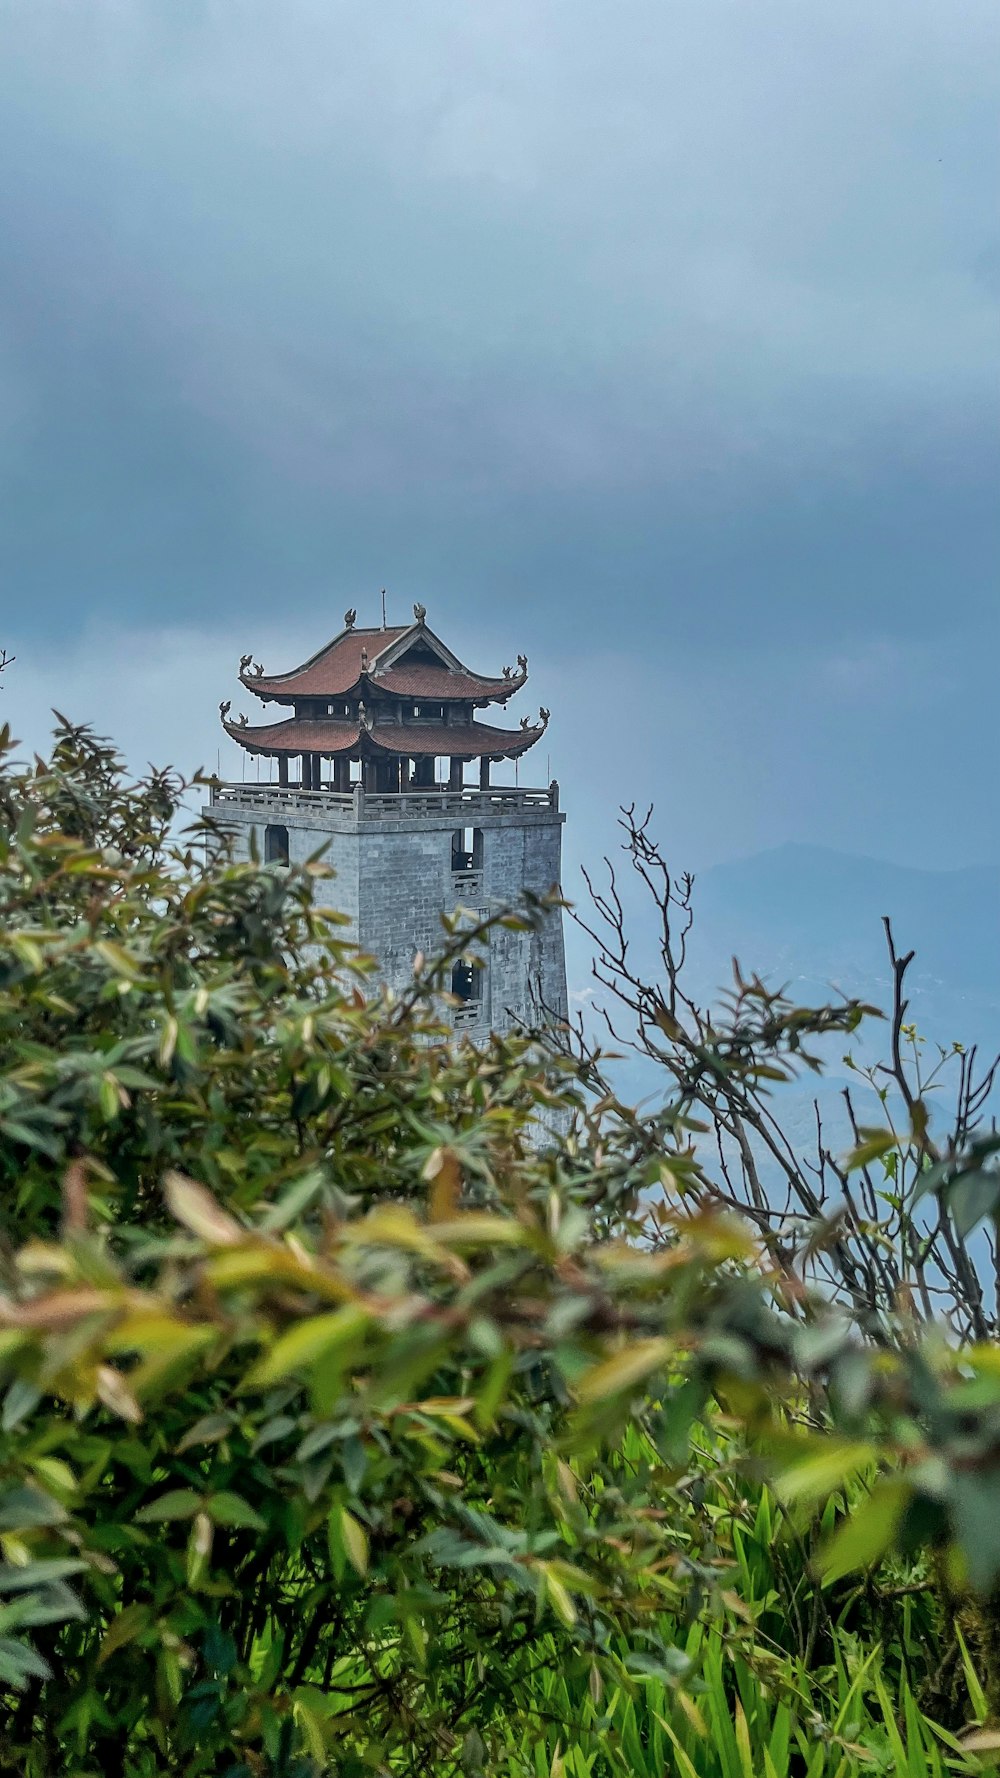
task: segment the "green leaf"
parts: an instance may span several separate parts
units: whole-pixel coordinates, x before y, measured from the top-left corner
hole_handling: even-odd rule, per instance
[[[261,1229],[270,1232],[283,1230],[302,1213],[315,1198],[325,1183],[324,1169],[314,1168],[290,1185],[262,1218],[260,1224]]]
[[[981,1595],[986,1595],[1000,1577],[1000,1476],[989,1471],[959,1470],[952,1479],[952,1515],[958,1541],[966,1560],[971,1586]]]
[[[164,1190],[169,1210],[174,1217],[209,1246],[225,1246],[238,1243],[246,1239],[246,1231],[225,1211],[205,1188],[176,1171],[170,1171],[164,1179]]]
[[[563,1582],[547,1563],[539,1564],[542,1573],[545,1596],[556,1615],[567,1628],[572,1628],[576,1622],[577,1614],[571,1594]]]
[[[227,1491],[221,1491],[207,1497],[204,1503],[204,1509],[215,1524],[229,1528],[244,1528],[264,1532],[267,1528],[266,1522],[256,1510],[238,1494]]]
[[[57,1524],[66,1518],[65,1509],[49,1496],[30,1486],[6,1488],[0,1495],[0,1532],[17,1531]]]
[[[848,1155],[845,1164],[848,1172],[863,1169],[898,1146],[898,1138],[889,1130],[877,1129],[862,1131],[862,1139]]]
[[[125,1608],[113,1618],[101,1643],[98,1659],[99,1666],[108,1660],[115,1651],[133,1641],[148,1628],[152,1620],[152,1610],[147,1604],[137,1603]]]
[[[44,1586],[73,1576],[85,1571],[87,1564],[79,1558],[49,1558],[31,1561],[23,1567],[5,1562],[0,1564],[0,1593],[12,1593]]]
[[[243,1391],[265,1388],[295,1373],[307,1370],[338,1349],[360,1339],[371,1320],[367,1311],[353,1305],[346,1305],[338,1310],[305,1319],[287,1330],[250,1370],[242,1382]]]
[[[367,1535],[362,1525],[344,1506],[339,1511],[339,1528],[344,1549],[352,1565],[359,1575],[363,1576],[367,1573],[369,1558],[369,1548]]]
[[[612,1358],[603,1361],[586,1372],[576,1385],[576,1392],[582,1403],[597,1402],[629,1390],[667,1363],[673,1352],[672,1342],[661,1337],[633,1342]]]
[[[36,1678],[43,1681],[51,1679],[51,1670],[47,1662],[28,1644],[10,1637],[0,1636],[0,1677],[17,1690],[23,1690],[29,1678]]]
[[[2,1413],[0,1417],[0,1428],[6,1432],[12,1431],[34,1412],[42,1398],[42,1390],[26,1378],[17,1377],[11,1383],[5,1394]]]
[[[985,1218],[995,1215],[1000,1197],[1000,1176],[994,1171],[984,1169],[962,1175],[946,1192],[946,1201],[958,1234],[964,1238]]]
[[[191,1488],[181,1488],[167,1491],[156,1499],[143,1505],[134,1515],[139,1522],[163,1522],[192,1518],[202,1505],[201,1497]]]
[[[876,1455],[871,1445],[859,1442],[842,1442],[831,1438],[826,1441],[810,1440],[808,1450],[800,1459],[784,1469],[775,1479],[774,1489],[785,1504],[796,1502],[809,1504],[825,1499],[851,1477],[872,1464]]]
[[[818,1564],[825,1583],[829,1584],[852,1572],[874,1566],[891,1548],[911,1491],[904,1481],[882,1482],[860,1502],[854,1505],[820,1555]]]
[[[216,1443],[233,1431],[234,1421],[233,1416],[227,1413],[208,1414],[200,1419],[185,1433],[176,1446],[177,1454],[182,1454],[187,1450],[202,1444]]]

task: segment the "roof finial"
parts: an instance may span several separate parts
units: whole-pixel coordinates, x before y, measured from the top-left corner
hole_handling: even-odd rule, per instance
[[[219,703],[219,708],[220,714],[220,718],[224,723],[231,708],[231,701],[226,700]]]
[[[540,707],[539,711],[539,715],[543,728],[547,727],[550,717],[550,711],[544,707]]]
[[[522,675],[526,676],[527,672],[528,660],[526,654],[517,654],[517,663]]]
[[[347,630],[352,629],[355,623],[356,617],[356,608],[351,608],[344,612],[344,623]]]
[[[386,589],[382,587],[381,592],[382,629],[386,630]]]
[[[252,662],[252,654],[248,653],[241,656],[239,672],[241,677],[247,670]]]
[[[248,718],[244,713],[240,713],[238,721],[241,727],[246,727],[248,724]]]
[[[255,677],[262,677],[264,672],[263,666],[260,662],[254,664],[253,672]]]
[[[414,603],[413,608],[414,617],[417,623],[422,624],[426,618],[426,606],[419,603]]]
[[[372,718],[367,711],[363,699],[358,706],[358,716],[359,726],[363,729],[370,730],[373,724]]]
[[[361,651],[360,662],[362,672],[367,672],[368,668],[368,653],[367,648],[363,646]]]

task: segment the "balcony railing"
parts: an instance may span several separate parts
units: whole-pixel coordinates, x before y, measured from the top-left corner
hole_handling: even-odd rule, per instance
[[[345,821],[398,820],[410,817],[455,817],[457,825],[471,825],[476,817],[526,811],[559,810],[559,786],[554,782],[546,789],[512,787],[417,789],[396,793],[367,792],[357,785],[349,794],[325,788],[314,790],[270,784],[233,784],[212,780],[210,796],[211,806],[222,813],[226,808],[256,810],[331,814],[340,815]]]

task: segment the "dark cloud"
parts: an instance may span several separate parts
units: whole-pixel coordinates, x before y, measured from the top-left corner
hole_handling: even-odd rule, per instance
[[[84,8],[0,0],[0,504],[0,576],[20,639],[38,651],[49,635],[157,631],[181,623],[239,635],[291,612],[308,629],[386,584],[457,625],[514,640],[588,672],[604,650],[701,688],[719,667],[732,698],[748,698],[772,774],[789,720],[847,700],[841,661],[876,660],[865,746],[893,753],[907,675],[960,624],[979,653],[996,650],[997,532],[995,71],[1000,27],[992,0],[946,10],[935,0],[747,0],[629,0],[614,9],[585,0],[348,4],[335,0],[96,1]],[[880,796],[849,745],[844,790],[826,753],[860,715],[847,708],[784,764],[792,786],[768,804],[797,835],[812,774],[874,829]],[[981,799],[993,785],[987,711],[973,707],[961,742]],[[650,692],[635,772],[681,745]],[[766,807],[710,796],[706,823],[750,810],[774,840]],[[945,802],[947,740],[926,763],[933,795]],[[722,723],[716,777],[739,734]],[[769,660],[794,679],[764,692]]]

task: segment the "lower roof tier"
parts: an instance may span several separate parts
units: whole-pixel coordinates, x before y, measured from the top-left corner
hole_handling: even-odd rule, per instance
[[[263,727],[223,719],[226,733],[249,753],[269,757],[296,756],[307,753],[328,757],[345,756],[356,758],[441,757],[464,758],[516,758],[528,750],[545,732],[546,720],[536,726],[510,731],[474,722],[452,726],[441,724],[381,724],[370,727],[356,721],[290,719]]]

